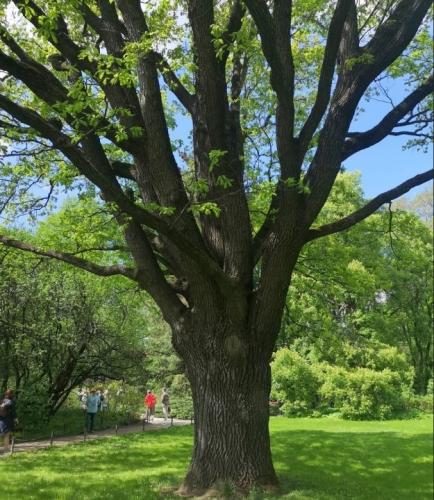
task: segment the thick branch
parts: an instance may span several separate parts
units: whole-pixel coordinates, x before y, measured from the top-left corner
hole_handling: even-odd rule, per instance
[[[99,83],[111,105],[113,109],[128,109],[132,112],[132,116],[127,116],[123,113],[119,113],[118,117],[120,121],[127,129],[128,139],[124,141],[117,141],[115,135],[109,132],[107,136],[109,139],[120,147],[131,153],[138,150],[142,151],[141,138],[136,138],[131,135],[128,128],[134,126],[138,126],[142,127],[143,123],[140,118],[139,105],[137,96],[134,90],[122,86],[117,84],[105,84],[96,76],[98,71],[98,64],[94,61],[87,60],[80,57],[82,47],[78,46],[69,36],[67,24],[61,15],[57,14],[56,25],[53,30],[45,34],[46,30],[41,24],[41,20],[47,17],[44,11],[31,0],[14,0],[14,2],[24,17],[26,17],[35,27],[38,31],[42,30],[48,40],[62,55],[68,61],[77,69],[89,73]]]
[[[138,206],[123,193],[114,176],[110,176],[97,170],[87,161],[82,152],[77,146],[73,145],[68,137],[32,110],[19,106],[0,94],[0,107],[9,113],[15,118],[35,129],[44,137],[52,141],[55,147],[60,151],[76,166],[79,171],[98,187],[103,192],[106,199],[116,203],[123,212],[133,217],[139,224],[143,224],[155,230],[169,239],[185,255],[194,260],[203,273],[213,277],[218,284],[227,292],[233,288],[231,281],[224,273],[213,259],[208,256],[202,247],[198,247],[188,239],[184,233],[158,216]]]
[[[300,134],[300,153],[304,155],[309,143],[325,112],[329,102],[335,66],[342,35],[344,24],[354,0],[340,0],[338,2],[331,21],[328,33],[317,91],[316,100],[307,120]]]
[[[337,221],[309,230],[305,241],[309,241],[345,230],[360,222],[371,215],[384,204],[390,202],[404,194],[414,187],[422,184],[432,179],[434,175],[434,170],[429,170],[410,179],[392,189],[381,194],[374,198],[362,208],[343,218]]]
[[[146,172],[140,172],[140,176],[147,177],[146,181],[151,183],[160,203],[165,206],[177,207],[178,226],[195,242],[198,247],[202,246],[202,239],[192,214],[184,209],[188,204],[188,199],[173,152],[163,105],[156,63],[151,54],[145,53],[138,58],[137,65],[140,93],[140,106],[149,142],[147,152],[149,159],[149,167]],[[130,39],[135,42],[140,42],[143,36],[148,30],[145,18],[141,8],[140,0],[116,0],[123,17]],[[137,168],[141,164],[137,162]]]
[[[254,20],[261,38],[261,42],[264,55],[271,69],[271,84],[277,95],[282,97],[287,93],[288,89],[285,85],[285,71],[277,49],[275,28],[273,19],[265,0],[244,0]]]
[[[229,48],[233,42],[233,35],[241,29],[242,23],[243,18],[245,13],[245,8],[240,0],[235,0],[230,15],[226,29],[222,35],[222,38],[226,46],[225,50],[223,51],[222,58],[222,64],[225,65],[229,54]]]
[[[161,309],[166,320],[171,324],[178,319],[184,307],[169,283],[167,282],[163,273],[157,262],[157,256],[153,251],[146,235],[141,226],[134,221],[126,223],[121,214],[118,217],[119,223],[124,224],[124,234],[136,266],[136,275],[139,285],[144,289],[149,292]]]
[[[386,67],[390,65],[396,58],[400,56],[405,47],[410,43],[429,9],[432,4],[432,0],[400,0],[400,1],[385,23],[380,26],[374,36],[370,41],[363,49],[364,54],[372,54],[375,58],[372,64],[368,65],[368,72],[376,76]]]
[[[70,100],[68,96],[68,91],[61,81],[56,78],[47,68],[27,55],[16,43],[10,35],[4,32],[0,32],[0,37],[22,60],[17,60],[0,51],[0,68],[24,83],[34,94],[51,106],[57,105],[61,103],[70,104]],[[77,129],[77,125],[80,124],[78,131],[85,137],[94,134],[95,130],[99,128],[103,129],[106,137],[120,148],[131,153],[130,140],[118,140],[107,119],[101,115],[97,124],[92,126],[86,124],[92,116],[94,124],[96,112],[95,109],[88,106],[80,111],[78,115],[74,115],[67,113],[63,117],[73,128]]]
[[[133,174],[134,169],[134,165],[125,162],[119,161],[115,161],[111,163],[111,166],[116,176],[131,180],[136,180]]]
[[[319,137],[317,149],[313,160],[304,178],[304,182],[311,189],[305,213],[305,222],[309,228],[326,201],[340,168],[344,143],[346,136],[357,106],[364,93],[372,81],[382,72],[404,51],[415,35],[429,8],[431,1],[425,0],[416,0],[412,2],[401,0],[398,5],[385,24],[380,27],[374,37],[377,41],[381,39],[381,44],[371,53],[372,45],[368,44],[361,52],[361,56],[368,56],[367,61],[342,68],[338,80],[324,125]],[[388,25],[388,30],[384,31],[384,25]],[[385,33],[392,38],[384,38]]]
[[[15,248],[35,254],[51,258],[62,261],[85,270],[91,273],[101,276],[105,276],[122,275],[132,280],[135,280],[135,273],[134,269],[119,265],[104,266],[96,264],[92,262],[69,253],[60,252],[52,250],[44,250],[31,244],[16,240],[5,235],[0,234],[0,243],[6,246]]]
[[[345,141],[342,159],[343,160],[361,150],[369,147],[379,142],[392,132],[393,128],[398,125],[399,121],[410,112],[425,98],[431,94],[434,89],[434,80],[432,75],[428,80],[416,89],[410,94],[381,120],[376,126],[365,132],[359,133],[355,132],[347,135],[349,138]]]

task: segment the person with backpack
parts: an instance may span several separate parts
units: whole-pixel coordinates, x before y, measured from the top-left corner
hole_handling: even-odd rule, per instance
[[[144,403],[147,409],[147,413],[146,414],[148,422],[150,422],[154,420],[155,409],[156,401],[156,397],[152,392],[151,390],[147,390],[147,393],[144,399]]]
[[[91,389],[90,393],[86,400],[86,425],[88,433],[93,433],[94,422],[95,416],[98,410],[100,398],[95,389]]]
[[[0,402],[0,434],[3,438],[4,442],[4,447],[5,451],[9,448],[11,435],[14,430],[16,419],[16,410],[14,394],[12,390],[8,389],[5,393],[3,398]]]
[[[170,401],[168,392],[166,388],[163,388],[163,390],[161,398],[163,413],[164,417],[164,421],[167,422],[170,412]]]

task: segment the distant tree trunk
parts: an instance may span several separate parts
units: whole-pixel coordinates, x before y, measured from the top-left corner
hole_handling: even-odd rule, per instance
[[[413,388],[416,394],[423,395],[427,394],[428,383],[430,379],[432,371],[431,363],[429,358],[425,357],[423,352],[419,352],[417,357],[413,360],[413,364],[415,372],[414,380],[413,384]]]

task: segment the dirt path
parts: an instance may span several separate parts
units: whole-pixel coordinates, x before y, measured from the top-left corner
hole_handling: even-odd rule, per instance
[[[78,435],[58,437],[54,436],[52,445],[50,439],[20,442],[15,443],[14,449],[14,453],[20,452],[31,451],[47,448],[54,446],[65,446],[69,444],[82,442],[85,440],[91,440],[109,437],[113,436],[145,431],[152,431],[164,428],[168,428],[172,425],[171,421],[166,422],[161,418],[157,418],[151,423],[146,423],[144,427],[142,423],[133,424],[124,426],[119,426],[118,429],[112,428],[94,432],[85,436],[82,434]],[[190,420],[182,420],[173,418],[173,426],[180,426],[190,424]],[[0,450],[0,459],[9,456],[10,452],[4,452],[2,447]]]

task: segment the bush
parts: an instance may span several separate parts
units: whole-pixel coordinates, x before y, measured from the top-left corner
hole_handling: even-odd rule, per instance
[[[394,413],[405,408],[404,393],[401,378],[399,374],[388,369],[377,371],[366,368],[360,368],[352,370],[346,370],[342,368],[331,367],[325,372],[325,379],[319,391],[322,399],[326,400],[332,406],[340,411],[344,418],[359,420],[372,419],[386,419],[392,417]]]
[[[108,399],[110,411],[117,414],[128,416],[128,419],[137,419],[144,411],[144,405],[143,400],[145,394],[136,387],[120,382],[112,382],[106,386],[109,392]]]
[[[170,398],[171,414],[177,418],[184,419],[189,419],[194,415],[191,388],[188,380],[185,375],[178,374],[174,376],[170,388]]]
[[[294,400],[296,401],[287,401],[282,405],[281,410],[282,414],[287,417],[300,417],[308,415],[312,412],[312,408],[305,402],[307,401]]]
[[[406,410],[411,411],[421,412],[426,413],[434,413],[434,403],[432,394],[427,394],[423,396],[416,395],[412,394],[409,394],[405,402],[405,406]]]
[[[404,358],[394,349],[383,349],[371,358],[376,369],[363,367],[352,368],[339,366],[333,366],[327,363],[309,363],[297,353],[286,348],[278,351],[272,364],[272,398],[284,401],[280,411],[286,416],[318,415],[338,411],[344,418],[357,420],[376,419],[387,419],[406,408],[406,401],[410,395],[411,372]],[[427,400],[416,403],[425,408],[429,405]]]
[[[308,414],[317,404],[317,394],[318,380],[313,369],[297,352],[285,348],[278,351],[271,365],[272,373],[272,388],[271,395],[272,399],[285,401],[281,409],[283,415],[299,415]]]
[[[282,404],[281,401],[272,399],[272,400],[269,401],[269,415],[272,416],[277,416],[282,414],[281,408]]]
[[[32,428],[41,424],[49,421],[49,401],[46,387],[40,384],[34,384],[20,389],[17,400],[17,414],[20,428]]]

